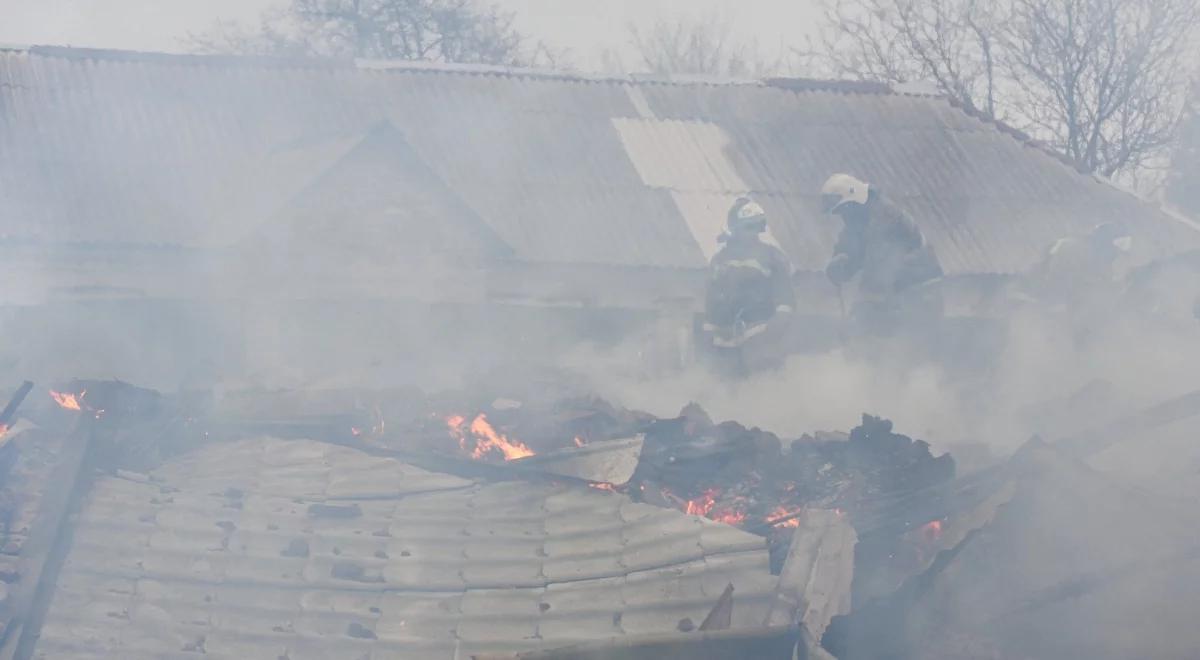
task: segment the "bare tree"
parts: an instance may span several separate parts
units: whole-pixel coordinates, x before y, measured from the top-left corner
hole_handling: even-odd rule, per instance
[[[972,109],[978,110],[989,116],[996,116],[996,43],[998,38],[997,21],[985,0],[826,0],[823,6],[826,28],[822,33],[818,57],[833,76],[892,83],[933,82],[940,91]]]
[[[1175,144],[1170,155],[1170,170],[1166,183],[1165,196],[1168,201],[1194,217],[1200,217],[1200,79],[1193,83],[1190,96]]]
[[[1180,121],[1190,43],[1200,19],[1200,0],[1003,0],[995,4],[974,0],[825,0],[826,26],[821,41],[821,56],[834,74],[895,83],[927,80],[968,108],[1012,123],[1062,151],[1082,170],[1109,176],[1141,168],[1168,148]]]
[[[189,42],[196,51],[435,61],[452,63],[465,62],[511,65],[555,64],[561,62],[564,53],[552,50],[540,42],[529,48],[526,37],[514,27],[512,14],[476,0],[293,0],[285,9],[264,14],[257,31],[226,23],[219,23],[206,33],[190,36]]]
[[[1016,0],[1005,31],[1006,48],[1017,84],[1027,102],[1026,118],[1041,131],[1053,136],[1054,142],[1083,169],[1110,176],[1119,171],[1140,166],[1171,143],[1182,113],[1181,97],[1186,81],[1183,58],[1198,17],[1196,0],[1068,0],[1051,3],[1044,0]]]
[[[736,40],[731,34],[729,24],[715,18],[701,20],[682,18],[671,22],[658,20],[645,31],[632,24],[628,26],[629,41],[640,61],[640,66],[649,73],[745,77],[757,77],[776,73],[785,68],[785,58],[781,56],[771,59],[762,56],[757,45]]]

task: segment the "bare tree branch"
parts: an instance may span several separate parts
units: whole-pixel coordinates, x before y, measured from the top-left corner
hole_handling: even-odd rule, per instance
[[[824,0],[826,21],[822,39],[824,67],[835,75],[893,83],[927,81],[966,107],[1014,124],[1060,150],[1084,171],[1111,176],[1144,166],[1168,148],[1180,120],[1188,52],[1200,20],[1200,0],[1003,0],[994,4],[975,0]]]
[[[736,77],[761,77],[780,74],[791,68],[782,53],[774,58],[763,57],[756,44],[735,41],[728,24],[715,18],[704,20],[680,19],[673,22],[658,21],[644,31],[632,23],[627,28],[630,44],[640,60],[641,67],[647,72],[662,74],[685,74]],[[610,60],[619,66],[619,58],[609,55]]]
[[[515,28],[512,14],[478,0],[292,0],[285,10],[264,14],[258,31],[220,22],[206,33],[189,35],[188,43],[197,52],[220,52],[462,62],[528,66],[565,64],[566,52],[554,50],[540,42],[530,47],[525,36]]]

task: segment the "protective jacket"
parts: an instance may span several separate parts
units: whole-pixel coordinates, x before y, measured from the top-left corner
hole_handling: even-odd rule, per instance
[[[1114,287],[1114,263],[1118,255],[1117,251],[1109,245],[1098,245],[1093,241],[1079,237],[1070,237],[1057,240],[1028,275],[1031,296],[1053,303],[1079,304],[1087,297],[1107,292]]]
[[[858,290],[861,298],[880,300],[888,299],[913,287],[940,278],[943,272],[933,248],[927,244],[921,231],[906,212],[881,198],[874,197],[865,204],[847,204],[838,212],[846,222],[834,248],[834,257],[826,269],[827,275],[834,284],[840,286],[861,273]]]
[[[709,267],[706,309],[706,329],[728,339],[766,323],[781,311],[791,312],[795,304],[795,296],[791,278],[791,265],[782,251],[756,237],[745,239],[730,238],[712,259]]]

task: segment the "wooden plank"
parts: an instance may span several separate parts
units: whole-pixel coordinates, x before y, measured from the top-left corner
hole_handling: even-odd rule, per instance
[[[34,384],[30,381],[25,381],[14,394],[7,405],[0,414],[0,429],[6,429],[10,423],[19,407],[33,387]]]

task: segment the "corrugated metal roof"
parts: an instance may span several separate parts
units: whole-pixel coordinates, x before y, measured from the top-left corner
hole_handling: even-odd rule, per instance
[[[972,117],[937,97],[889,93],[880,87],[806,81],[739,83],[637,81],[466,67],[357,66],[353,63],[141,54],[38,48],[0,52],[0,235],[53,241],[136,241],[194,246],[228,245],[270,217],[384,120],[396,128],[430,170],[521,259],[528,261],[699,268],[729,200],[747,191],[763,197],[780,243],[801,269],[823,268],[838,227],[818,211],[817,188],[830,173],[844,170],[866,178],[911,210],[951,273],[1013,271],[1029,267],[1054,240],[1115,218],[1131,223],[1146,258],[1200,246],[1200,233],[1124,191],[1079,173],[1004,127]]]
[[[73,529],[73,542],[33,655],[40,658],[167,658],[199,652],[222,658],[465,658],[472,653],[530,650],[628,634],[675,631],[685,617],[698,626],[728,584],[735,584],[734,628],[765,627],[777,579],[770,575],[764,539],[718,523],[584,488],[513,482],[478,484],[324,443],[262,439],[210,447],[168,463],[144,480],[114,477],[99,478]]]

